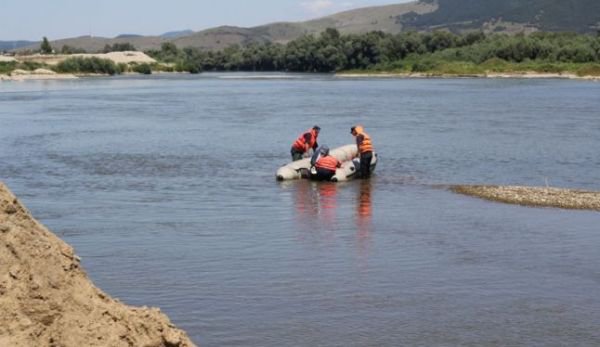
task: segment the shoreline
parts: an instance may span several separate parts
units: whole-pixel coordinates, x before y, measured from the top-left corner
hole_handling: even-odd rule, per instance
[[[600,81],[600,76],[594,76],[590,75],[580,76],[574,73],[540,73],[531,71],[520,73],[497,73],[475,74],[424,73],[416,73],[368,72],[334,73],[332,77],[343,79],[449,79],[482,79],[486,78],[493,79],[557,79],[570,80],[593,81]],[[0,74],[0,81],[50,80],[56,80],[77,79],[83,77],[108,77],[112,75],[105,74],[87,74],[57,73],[50,70],[40,69],[32,71],[19,70],[15,74],[14,70],[11,74]],[[176,72],[152,71],[152,75],[159,74],[181,74]],[[139,73],[125,73],[122,75],[136,75]],[[46,70],[41,73],[37,70]]]
[[[367,72],[363,73],[359,72],[337,73],[333,76],[337,78],[370,78],[393,79],[416,79],[439,78],[469,78],[478,79],[482,78],[501,79],[562,79],[579,80],[600,81],[600,76],[591,76],[593,75],[580,76],[574,73],[546,73],[531,71],[526,72],[495,73],[473,74],[462,74],[440,73],[416,73],[408,72],[404,73],[382,72]]]
[[[80,77],[72,74],[60,74],[50,75],[28,74],[23,75],[12,76],[4,75],[0,75],[0,81],[14,82],[29,81],[52,80],[72,80],[77,79]]]

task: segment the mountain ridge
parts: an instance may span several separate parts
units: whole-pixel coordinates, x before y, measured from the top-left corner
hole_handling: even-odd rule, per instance
[[[300,22],[277,22],[248,28],[232,26],[221,26],[196,32],[183,31],[170,35],[119,38],[107,38],[87,36],[51,41],[53,47],[59,48],[63,45],[85,49],[90,52],[100,51],[107,45],[129,42],[140,50],[158,49],[164,42],[171,42],[180,47],[193,47],[209,50],[220,50],[232,45],[247,45],[253,43],[285,43],[307,34],[317,34],[328,28],[335,28],[343,34],[363,33],[370,31],[381,31],[393,34],[408,30],[421,31],[446,30],[456,32],[477,31],[510,33],[544,31],[569,31],[583,33],[592,33],[600,30],[600,1],[596,0],[420,0],[407,3],[368,7],[344,11],[331,15]],[[40,47],[32,44],[24,48],[34,50]]]

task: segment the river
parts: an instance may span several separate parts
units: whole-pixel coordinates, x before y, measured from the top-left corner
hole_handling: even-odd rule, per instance
[[[600,346],[600,213],[524,207],[489,202],[450,193],[447,184],[511,184],[599,190],[600,176],[600,83],[587,81],[503,79],[340,79],[327,75],[210,73],[198,75],[133,76],[56,81],[5,82],[0,84],[0,180],[4,181],[42,223],[74,247],[94,284],[128,304],[158,306],[201,346]],[[349,128],[360,122],[371,136],[381,161],[372,180],[342,183],[275,182],[275,171],[290,160],[289,147],[299,134],[317,123],[322,129],[319,142],[332,148],[354,142]]]

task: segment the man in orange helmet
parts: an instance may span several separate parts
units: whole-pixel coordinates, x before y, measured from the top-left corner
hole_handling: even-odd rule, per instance
[[[320,131],[320,127],[316,125],[313,128],[304,133],[299,136],[297,140],[293,144],[291,150],[292,160],[295,161],[303,159],[304,154],[308,152],[312,148],[314,152],[318,147],[317,139]]]
[[[361,125],[357,125],[351,128],[351,134],[356,138],[356,142],[360,159],[360,178],[366,179],[370,177],[370,166],[373,156],[374,148],[372,144],[370,136],[366,133]]]

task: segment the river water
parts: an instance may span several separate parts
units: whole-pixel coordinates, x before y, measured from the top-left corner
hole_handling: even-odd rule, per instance
[[[128,304],[158,306],[201,346],[600,346],[600,213],[523,207],[489,202],[448,192],[445,185],[457,183],[543,185],[598,190],[600,179],[600,83],[558,80],[427,79],[367,80],[338,79],[325,75],[206,74],[195,76],[118,77],[0,84],[0,180],[4,181],[42,223],[76,248],[89,275],[99,287]],[[322,129],[319,142],[333,147],[353,143],[348,129],[357,122],[365,125],[381,158],[373,179],[337,184],[275,181],[275,170],[289,161],[289,146],[301,132],[318,123]]]

